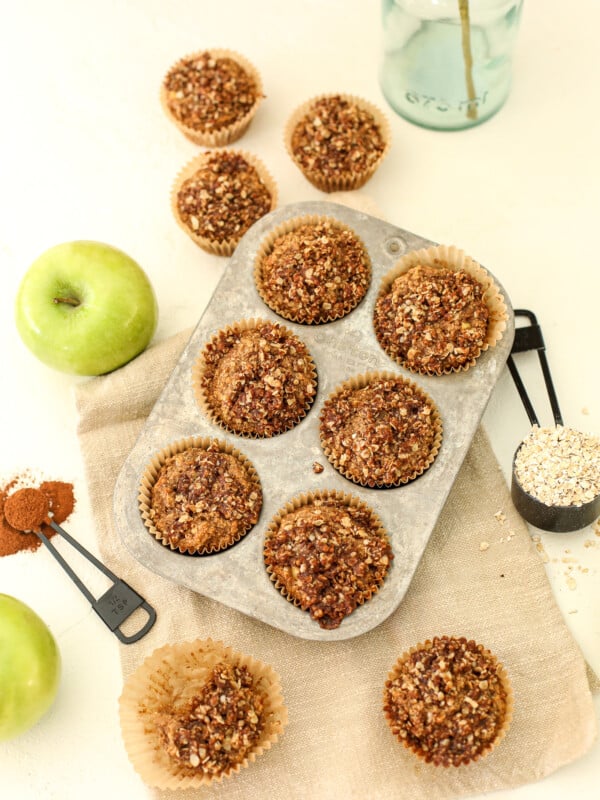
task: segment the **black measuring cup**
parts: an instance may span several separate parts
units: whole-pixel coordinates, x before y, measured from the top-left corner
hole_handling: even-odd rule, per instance
[[[590,501],[579,505],[548,505],[532,495],[523,488],[516,476],[515,463],[521,444],[514,454],[512,468],[511,495],[514,505],[521,516],[528,522],[540,529],[552,532],[569,532],[579,530],[593,523],[600,515],[600,493]],[[529,321],[529,325],[516,328],[514,342],[507,361],[507,365],[520,396],[531,424],[539,426],[539,421],[514,361],[513,354],[529,351],[537,351],[554,419],[556,425],[564,425],[545,352],[545,344],[540,326],[534,313],[525,309],[514,310],[515,317],[526,317]]]

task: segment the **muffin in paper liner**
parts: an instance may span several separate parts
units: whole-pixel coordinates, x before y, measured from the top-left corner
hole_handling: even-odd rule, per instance
[[[489,273],[463,251],[453,246],[439,245],[409,252],[401,258],[383,278],[374,308],[373,323],[376,336],[381,347],[396,362],[410,371],[423,374],[438,375],[467,370],[474,365],[480,354],[497,343],[505,332],[508,314],[504,298]],[[457,306],[450,315],[443,316],[443,294],[436,293],[435,302],[418,303],[418,288],[412,290],[417,297],[416,309],[411,295],[410,317],[401,317],[396,307],[392,306],[392,290],[394,282],[401,276],[419,267],[419,273],[414,273],[416,285],[424,268],[434,276],[434,270],[460,272],[464,286],[455,286]],[[407,328],[407,342],[401,342],[398,335],[398,326],[403,319]],[[480,296],[472,299],[470,290],[477,292]],[[448,329],[454,325],[460,328],[456,333]],[[460,340],[460,350],[455,349]]]
[[[288,717],[282,694],[279,676],[271,667],[218,641],[198,639],[165,645],[155,650],[125,681],[119,701],[120,728],[125,748],[132,765],[147,785],[161,789],[180,789],[201,787],[232,777],[267,751],[283,733]],[[243,747],[236,753],[230,742],[231,763],[220,765],[210,761],[206,745],[202,743],[202,729],[196,726],[201,751],[194,746],[176,751],[189,756],[188,764],[168,750],[169,741],[165,733],[169,724],[176,727],[178,719],[185,724],[197,697],[209,681],[213,670],[220,665],[247,670],[251,678],[250,692],[257,696],[262,707],[257,734],[249,747]],[[205,759],[203,767],[200,755]]]
[[[256,67],[240,53],[228,49],[213,48],[186,55],[170,67],[161,84],[160,97],[161,105],[167,116],[187,138],[196,144],[207,147],[223,147],[236,141],[244,134],[255,115],[264,97],[262,79]],[[229,66],[230,74],[225,81],[222,76],[218,76],[213,87],[208,85],[194,87],[196,91],[190,94],[190,88],[194,83],[194,73],[199,72],[198,64],[204,72]],[[186,112],[195,108],[196,112],[203,113],[212,119],[210,125],[199,119],[185,120]],[[225,92],[230,96],[210,97],[210,91]],[[214,127],[215,114],[222,114],[222,120]],[[231,84],[238,94],[232,97]]]
[[[317,492],[298,495],[279,510],[270,523],[265,535],[263,554],[266,570],[276,589],[292,604],[306,612],[324,629],[335,629],[357,608],[367,602],[382,586],[394,556],[387,534],[380,519],[370,507],[355,496],[335,490],[323,490]]]
[[[371,178],[389,151],[391,139],[391,129],[386,116],[378,107],[359,97],[350,94],[339,93],[319,95],[305,102],[294,111],[286,123],[284,131],[284,143],[290,157],[303,174],[315,187],[325,192],[344,191],[360,188]]]
[[[307,415],[315,399],[317,387],[317,376],[315,364],[304,342],[285,326],[263,319],[254,318],[239,321],[216,332],[205,346],[192,368],[192,380],[195,396],[202,412],[217,425],[233,434],[250,438],[270,438],[293,428]]]
[[[215,255],[228,256],[232,254],[243,235],[256,221],[276,207],[278,198],[276,183],[262,161],[253,154],[239,149],[224,148],[203,152],[189,161],[176,176],[171,193],[171,207],[174,218],[181,229],[202,249]]]
[[[144,471],[140,484],[138,499],[141,516],[148,531],[160,542],[174,551],[190,555],[216,553],[236,543],[252,529],[258,520],[262,506],[262,490],[259,477],[251,461],[237,449],[224,441],[206,437],[188,437],[172,443],[156,453]],[[181,473],[192,468],[192,478],[187,479],[189,492],[195,493],[193,497],[185,495],[176,486]],[[232,505],[227,514],[210,509],[210,504],[223,508],[228,500]],[[156,523],[156,513],[166,509],[167,521]],[[186,528],[172,530],[175,519],[178,523],[187,522]],[[161,506],[155,496],[157,484],[160,488]],[[197,504],[204,504],[199,510]]]
[[[408,483],[424,473],[433,463],[441,447],[443,429],[441,417],[436,405],[426,392],[413,381],[399,374],[384,371],[366,373],[349,378],[331,393],[322,406],[320,418],[320,442],[324,453],[332,465],[347,479],[362,486],[381,489],[392,488]]]
[[[511,723],[514,703],[513,693],[506,669],[488,649],[465,637],[441,636],[412,647],[399,658],[388,675],[383,692],[383,712],[392,733],[409,750],[424,761],[440,767],[456,767],[474,762],[490,753],[506,735]]]
[[[371,260],[363,242],[353,230],[335,218],[317,215],[305,215],[284,222],[274,228],[261,242],[254,263],[254,280],[258,293],[268,307],[285,319],[302,324],[317,324],[326,323],[346,316],[362,301],[368,290],[371,280]]]

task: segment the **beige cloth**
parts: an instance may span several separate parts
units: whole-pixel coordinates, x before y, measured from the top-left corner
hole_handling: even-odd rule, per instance
[[[584,754],[596,736],[596,723],[585,663],[556,606],[543,566],[524,525],[512,507],[508,491],[483,429],[479,430],[428,545],[408,593],[398,610],[374,631],[344,642],[322,643],[297,639],[151,573],[126,551],[113,527],[112,490],[119,470],[189,336],[189,330],[155,346],[116,373],[80,385],[76,392],[80,440],[101,553],[108,566],[139,590],[158,611],[158,620],[150,633],[137,644],[120,646],[124,676],[130,673],[153,649],[166,643],[209,636],[271,664],[281,676],[290,723],[275,747],[230,781],[201,792],[183,791],[177,796],[236,800],[281,798],[323,800],[403,798],[434,800],[514,787],[540,778]],[[464,635],[488,646],[506,666],[515,692],[515,715],[508,736],[489,757],[467,767],[446,770],[423,764],[397,742],[388,729],[381,710],[384,679],[398,656],[410,646],[436,634]],[[507,518],[502,522],[493,515],[501,509]],[[490,543],[489,550],[480,550],[482,540]]]

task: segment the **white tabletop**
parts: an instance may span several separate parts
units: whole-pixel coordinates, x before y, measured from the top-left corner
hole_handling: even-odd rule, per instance
[[[33,259],[52,244],[74,239],[93,239],[119,246],[142,264],[156,289],[160,310],[157,340],[196,323],[222,271],[223,260],[203,254],[176,226],[169,209],[169,190],[176,172],[198,150],[167,121],[157,100],[162,74],[180,56],[203,47],[218,46],[240,50],[259,67],[268,97],[240,145],[262,157],[278,182],[281,203],[327,198],[304,180],[285,152],[281,134],[288,115],[302,101],[325,91],[343,91],[362,96],[387,109],[393,130],[393,147],[385,163],[364,189],[390,222],[438,242],[458,245],[491,270],[505,287],[515,307],[533,309],[541,323],[566,425],[600,434],[600,371],[598,367],[598,297],[600,286],[596,237],[600,207],[600,185],[597,32],[600,28],[600,2],[585,0],[569,5],[558,0],[526,1],[516,54],[514,85],[509,101],[496,117],[477,128],[459,133],[432,132],[410,125],[388,110],[376,79],[381,51],[380,4],[374,0],[230,0],[223,2],[180,0],[88,0],[21,0],[2,10],[0,52],[3,110],[0,134],[2,211],[0,227],[0,332],[2,348],[0,476],[3,480],[34,466],[49,478],[74,482],[78,502],[68,526],[91,550],[96,548],[77,439],[72,390],[80,379],[47,369],[27,351],[16,334],[12,306],[19,281]],[[45,550],[0,558],[0,591],[20,597],[41,615],[55,633],[63,657],[63,680],[54,708],[33,730],[0,746],[2,797],[74,800],[112,796],[140,800],[149,794],[130,766],[120,741],[116,701],[122,687],[117,643]],[[536,532],[557,603],[588,662],[600,673],[600,539],[591,528],[570,535]],[[507,371],[496,388],[483,419],[507,477],[513,451],[530,426]],[[558,798],[570,791],[582,800],[598,797],[600,745],[584,757],[538,783],[494,796],[514,800]],[[543,425],[552,423],[535,357],[519,357]]]

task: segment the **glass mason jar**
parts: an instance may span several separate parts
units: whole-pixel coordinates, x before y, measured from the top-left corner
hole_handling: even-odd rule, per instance
[[[386,100],[397,113],[408,120],[424,127],[443,130],[459,130],[479,124],[497,112],[507,99],[511,83],[512,55],[520,18],[523,0],[382,0],[384,40],[384,55],[380,75],[380,84]]]

